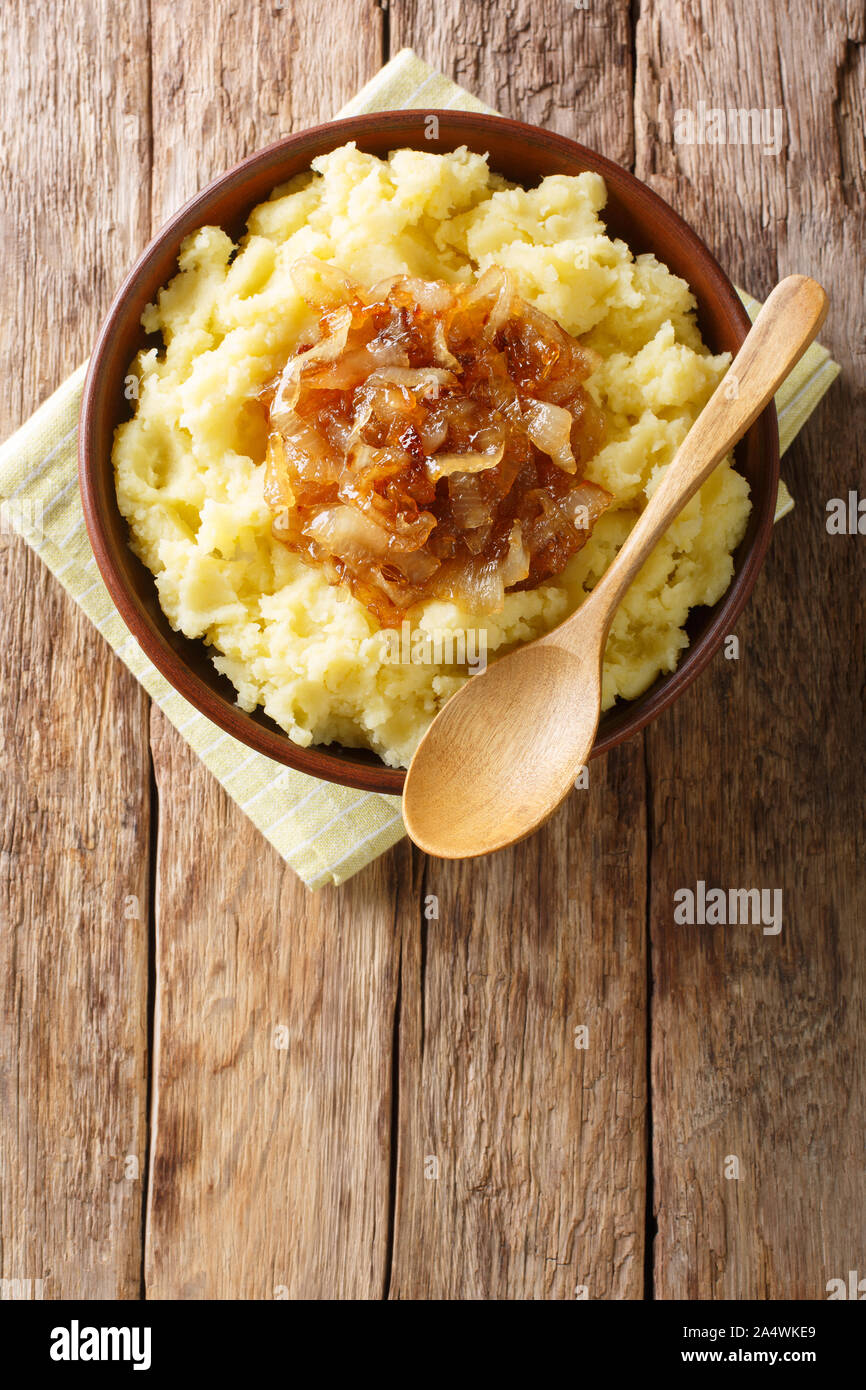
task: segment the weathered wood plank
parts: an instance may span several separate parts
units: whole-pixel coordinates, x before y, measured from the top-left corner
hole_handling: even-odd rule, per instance
[[[150,1297],[381,1297],[387,1264],[392,1045],[398,953],[394,916],[395,871],[405,861],[392,855],[347,888],[312,898],[155,710],[152,743],[159,793],[156,1097],[146,1279]],[[371,2],[239,7],[229,3],[176,5],[160,0],[153,8],[154,138],[154,222],[239,157],[289,131],[331,116],[380,66],[382,16]]]
[[[0,588],[5,640],[0,670],[0,746],[3,756],[0,856],[0,974],[3,1002],[0,1030],[0,1278],[42,1280],[44,1298],[136,1297],[140,1286],[142,1189],[145,1149],[149,777],[146,698],[94,629],[22,541],[0,534]],[[149,229],[147,2],[19,4],[0,8],[0,48],[7,58],[0,100],[0,173],[6,206],[0,309],[4,326],[0,375],[0,436],[6,437],[86,355],[114,288]]]
[[[863,16],[861,7],[796,4],[781,10],[655,0],[642,8],[637,35],[638,93],[637,171],[676,204],[716,248],[733,277],[760,293],[790,270],[814,273],[830,291],[831,313],[822,335],[846,373],[785,459],[784,469],[799,506],[779,528],[758,586],[739,628],[740,660],[716,664],[647,736],[652,818],[652,1063],[657,1297],[670,1298],[825,1298],[827,1281],[862,1265],[864,1086],[865,885],[862,865],[862,538],[826,534],[825,501],[859,485],[856,457],[864,429],[862,311],[864,213],[862,147],[864,112]],[[671,116],[701,101],[709,107],[782,109],[786,146],[776,158],[748,145],[674,145]],[[675,926],[672,894],[700,880],[709,887],[781,889],[782,933],[766,936],[760,926]]]
[[[609,0],[583,8],[569,0],[476,0],[467,5],[455,0],[390,0],[390,35],[392,52],[406,45],[496,110],[569,136],[630,167],[633,157],[631,29],[629,0]]]
[[[398,1180],[392,1298],[503,1299],[641,1298],[643,1288],[646,1147],[644,786],[639,742],[591,765],[589,789],[580,790],[542,831],[515,849],[465,866],[425,859],[422,880],[402,905],[404,944],[401,979]]]
[[[416,879],[399,907],[404,939],[401,980],[398,1173],[391,1296],[399,1298],[573,1299],[582,1288],[590,1298],[634,1298],[642,1296],[645,1211],[645,831],[643,745],[638,740],[592,768],[590,789],[576,792],[555,819],[525,845],[480,862],[454,866],[416,856]],[[391,46],[409,46],[500,110],[564,131],[627,162],[631,156],[631,81],[628,4],[604,6],[603,17],[557,3],[468,6],[392,0]],[[425,899],[438,898],[438,920],[424,918]]]
[[[153,94],[153,209],[154,231],[184,200],[240,159],[281,136],[332,118],[340,107],[378,70],[382,61],[382,12],[374,0],[279,0],[273,4],[238,5],[229,0],[186,0],[182,6],[158,0],[152,7]]]
[[[309,895],[256,832],[249,830],[238,810],[161,717],[154,721],[154,752],[160,787],[160,827],[153,1163],[149,1195],[146,1283],[151,1298],[371,1298],[382,1294],[387,1259],[391,1113],[391,1059],[398,966],[393,913],[398,871],[406,866],[408,850],[397,851],[342,888]]]
[[[310,899],[157,713],[151,726],[160,797],[157,1096],[147,1271],[150,1296],[573,1297],[637,1297],[642,1291],[644,1172],[644,761],[640,744],[616,751],[539,837],[488,863],[449,868],[401,848],[344,890]],[[740,633],[742,660],[717,665],[650,733],[657,1297],[823,1297],[826,1281],[857,1267],[863,1120],[862,801],[852,731],[859,727],[862,559],[858,538],[826,535],[823,504],[853,487],[863,412],[857,286],[863,275],[863,35],[854,6],[820,18],[804,5],[782,26],[744,9],[645,3],[638,35],[638,171],[686,212],[739,278],[761,293],[785,270],[813,269],[837,295],[825,336],[849,373],[785,463],[800,506],[780,534]],[[17,1061],[3,1078],[0,1277],[46,1278],[45,1296],[136,1296],[139,1275],[140,1185],[123,1181],[124,1158],[143,1154],[147,782],[141,694],[25,547],[2,537],[0,572],[10,636],[0,672],[6,764],[2,877],[3,1056]],[[3,157],[12,173],[14,250],[23,243],[29,271],[1,291],[15,357],[2,379],[4,434],[83,356],[111,290],[148,230],[146,16],[142,11],[19,6],[0,15],[0,34],[25,76],[6,85]],[[154,6],[155,224],[213,173],[281,131],[325,117],[379,66],[380,18],[374,5],[172,9]],[[568,132],[628,163],[632,152],[627,4],[598,15],[564,5],[462,6],[391,4],[391,47],[409,43],[495,105]],[[672,111],[698,103],[783,108],[789,150],[776,160],[746,148],[673,146]],[[672,893],[702,878],[714,886],[783,888],[784,929],[674,927]],[[74,253],[60,264],[32,207],[62,209]],[[388,1169],[394,1112],[400,1125],[391,1259]],[[19,712],[38,708],[51,720],[51,738]],[[739,1181],[723,1178],[725,1156],[740,1159]],[[396,1012],[399,1071],[391,1096]]]

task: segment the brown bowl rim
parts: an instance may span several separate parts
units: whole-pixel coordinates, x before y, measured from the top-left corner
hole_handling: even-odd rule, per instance
[[[114,559],[103,519],[101,494],[97,486],[99,409],[108,395],[103,366],[119,329],[130,292],[170,244],[178,250],[182,239],[198,226],[207,225],[206,210],[217,196],[242,187],[251,172],[279,159],[285,151],[308,152],[309,160],[352,139],[398,132],[432,114],[480,133],[494,130],[541,149],[553,149],[601,175],[615,187],[627,188],[642,214],[661,219],[666,235],[680,237],[743,338],[752,324],[734,286],[702,239],[666,201],[629,171],[566,136],[506,117],[434,108],[369,113],[320,124],[292,134],[257,150],[200,190],[169,218],[140,254],[118,290],[105,317],[86,374],[79,420],[78,455],[80,488],[86,527],[100,573],[124,622],[146,656],[176,691],[214,724],[250,748],[279,763],[318,778],[365,791],[401,794],[405,771],[351,759],[362,750],[345,749],[343,757],[330,751],[328,744],[302,748],[276,727],[268,728],[210,688],[168,643],[128,588]],[[742,611],[756,581],[772,535],[779,470],[778,433],[775,408],[770,405],[746,434],[769,473],[764,503],[741,566],[696,641],[687,648],[674,672],[659,677],[644,695],[614,707],[602,720],[592,758],[635,735],[668,708],[705,668]]]

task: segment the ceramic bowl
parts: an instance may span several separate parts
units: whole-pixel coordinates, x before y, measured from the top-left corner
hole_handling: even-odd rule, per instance
[[[205,644],[174,633],[159,605],[153,576],[133,555],[115,494],[111,455],[114,430],[132,411],[123,389],[130,364],[138,350],[150,342],[141,326],[142,312],[176,271],[180,244],[189,233],[206,224],[220,225],[235,239],[242,233],[248,213],[280,184],[309,167],[313,158],[349,141],[379,156],[405,146],[444,153],[462,145],[489,154],[490,167],[514,182],[531,187],[546,175],[596,171],[604,177],[609,194],[604,218],[611,235],[625,239],[634,253],[651,252],[691,286],[698,303],[700,330],[710,350],[736,352],[750,328],[749,319],[729,279],[696,233],[661,199],[627,171],[572,140],[517,121],[478,114],[413,110],[372,114],[329,123],[290,136],[254,154],[209,185],[170,219],[137,261],[118,292],[103,325],[87,373],[80,420],[79,471],[85,518],[97,563],[118,610],[145,653],[165,677],[191,704],[238,740],[274,760],[311,775],[361,789],[399,794],[405,773],[387,768],[373,753],[334,745],[300,748],[260,710],[248,714],[238,707],[230,681],[216,672]],[[602,753],[634,734],[665,710],[701,672],[736,621],[755,582],[771,535],[778,482],[779,458],[775,411],[771,407],[760,417],[737,448],[735,463],[750,485],[753,505],[746,533],[734,556],[735,577],[717,605],[693,610],[688,625],[690,644],[674,673],[660,677],[640,699],[620,703],[602,718],[593,755]],[[430,139],[430,114],[438,118],[438,137]]]

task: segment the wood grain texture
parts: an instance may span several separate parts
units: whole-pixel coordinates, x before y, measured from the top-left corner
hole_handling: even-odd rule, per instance
[[[399,1136],[394,1253],[390,1295],[399,1298],[574,1298],[579,1286],[592,1298],[642,1297],[645,1213],[645,837],[642,741],[638,740],[592,767],[589,790],[581,791],[527,844],[463,866],[415,856],[417,888],[402,910]],[[609,5],[591,16],[562,4],[419,3],[391,0],[391,49],[407,45],[506,114],[546,124],[629,162],[631,146],[631,76],[627,4]],[[431,893],[439,899],[439,920],[425,920],[424,901]],[[587,1049],[577,1049],[574,1029],[587,1027]]]
[[[399,959],[393,924],[398,875],[409,857],[403,848],[342,888],[309,895],[239,814],[236,807],[161,716],[153,722],[162,814],[160,825],[153,1154],[147,1227],[146,1287],[149,1298],[380,1298],[387,1266],[391,1118],[392,1048]]]
[[[832,307],[821,336],[843,366],[843,376],[783,462],[798,507],[778,530],[762,575],[739,629],[740,661],[721,659],[647,735],[652,821],[652,1062],[657,1298],[825,1298],[827,1281],[863,1264],[864,1167],[864,1017],[866,885],[862,871],[863,538],[826,534],[825,502],[858,486],[857,451],[864,431],[862,307],[864,216],[861,138],[864,120],[863,13],[859,7],[792,5],[783,13],[736,6],[738,25],[721,22],[717,5],[658,0],[643,10],[638,28],[638,173],[666,195],[675,190],[683,214],[707,235],[735,279],[760,293],[782,274],[805,270],[827,286]],[[674,146],[670,114],[697,104],[782,109],[786,146],[776,158],[744,146]],[[765,936],[761,926],[675,926],[672,895],[702,879],[708,887],[782,889],[782,933]]]
[[[645,954],[645,828],[641,746],[637,742],[591,764],[588,788],[576,791],[550,822],[528,842],[483,860],[456,864],[416,855],[416,882],[400,906],[404,932],[401,977],[398,1170],[391,1298],[508,1299],[641,1298],[643,1291],[646,1159]]]
[[[157,903],[155,1103],[152,1124],[152,1176],[147,1231],[146,1287],[149,1297],[382,1297],[387,1256],[393,1027],[398,949],[393,900],[393,855],[346,889],[311,896],[155,709],[153,749],[160,803]],[[247,6],[159,1],[152,6],[154,158],[154,227],[198,188],[246,154],[291,131],[331,116],[381,65],[382,12],[368,0]],[[288,1052],[274,1047],[276,1028],[287,1028]]]
[[[633,160],[631,28],[629,0],[604,0],[603,6],[592,1],[585,10],[571,0],[474,0],[469,4],[454,0],[392,0],[389,7],[391,52],[409,45],[424,59],[501,113],[565,134],[629,167]]]
[[[833,305],[823,334],[845,372],[784,462],[798,506],[780,530],[738,633],[741,660],[717,662],[643,738],[590,765],[590,781],[535,838],[484,863],[443,864],[402,845],[343,888],[311,897],[216,784],[22,542],[0,534],[0,586],[7,639],[0,667],[0,731],[4,764],[0,869],[0,1278],[44,1278],[46,1297],[304,1298],[642,1298],[648,1197],[657,1213],[653,1292],[658,1298],[824,1297],[826,1281],[863,1266],[864,921],[862,740],[863,538],[826,534],[824,504],[856,487],[863,431],[864,19],[856,2],[752,6],[744,0],[592,0],[586,11],[566,0],[361,0],[183,1],[42,0],[0,7],[0,44],[7,57],[0,158],[9,207],[0,233],[6,257],[0,432],[8,434],[86,353],[112,291],[152,228],[213,175],[280,134],[326,118],[404,44],[505,112],[564,132],[631,166],[689,218],[739,282],[764,295],[784,272],[807,271],[827,285]],[[702,879],[712,886],[782,888],[783,931],[674,925],[673,893]],[[783,111],[785,148],[774,158],[750,147],[675,145],[674,112],[699,103]],[[146,1251],[142,1250],[142,1183],[125,1179],[126,1157],[145,1159],[147,916],[156,930],[153,1095]],[[149,739],[159,795],[155,901],[149,902]],[[651,1032],[652,1168],[647,1165],[647,1031]]]
[[[153,230],[190,196],[246,155],[291,132],[329,119],[382,65],[382,11],[373,0],[288,0],[240,5],[231,0],[152,1],[153,173]]]
[[[146,697],[87,620],[23,542],[0,533],[0,598],[5,636],[0,668],[0,745],[3,761],[0,856],[0,1278],[43,1280],[43,1297],[137,1297],[140,1284],[143,1173],[145,1158],[149,777]],[[7,56],[0,100],[0,179],[5,193],[2,245],[7,273],[0,284],[0,311],[4,325],[0,379],[0,436],[5,438],[84,357],[109,298],[148,227],[147,6],[21,2],[0,8],[0,47]]]

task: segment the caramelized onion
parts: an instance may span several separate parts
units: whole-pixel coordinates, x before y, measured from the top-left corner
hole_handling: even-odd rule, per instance
[[[576,472],[576,464],[570,442],[573,417],[570,412],[562,407],[545,401],[529,399],[525,404],[524,417],[526,421],[528,436],[536,446],[566,472],[572,474]]]
[[[397,276],[364,291],[336,268],[308,257],[291,268],[295,287],[318,315],[317,336],[300,348],[261,394],[270,419],[264,497],[274,513],[274,535],[337,583],[343,581],[384,626],[397,626],[411,605],[432,597],[452,598],[480,616],[500,609],[509,590],[531,587],[558,573],[586,539],[611,498],[604,490],[581,478],[581,468],[601,445],[603,417],[583,386],[591,365],[586,351],[553,321],[521,300],[508,273],[493,266],[468,287]]]
[[[449,453],[437,453],[426,462],[429,476],[436,481],[442,478],[455,475],[475,473],[496,467],[501,461],[505,451],[505,442],[503,440],[487,451],[483,452]]]

